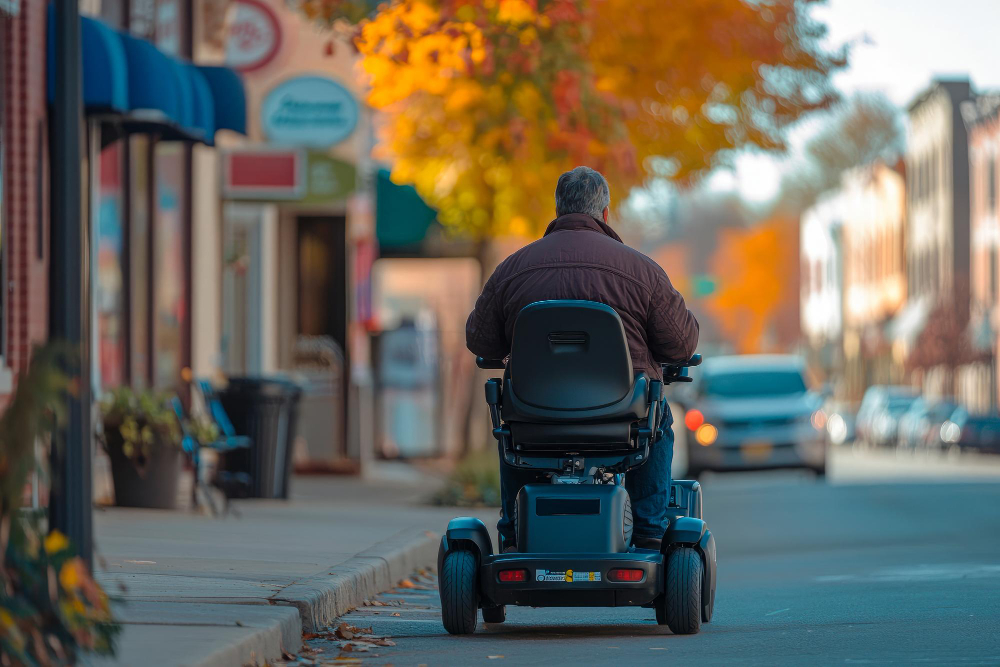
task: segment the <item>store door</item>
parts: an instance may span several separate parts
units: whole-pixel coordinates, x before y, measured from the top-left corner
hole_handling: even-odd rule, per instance
[[[347,291],[346,220],[344,216],[300,216],[297,220],[297,242],[298,264],[297,295],[298,334],[302,336],[327,336],[333,339],[342,351],[346,350],[347,326]]]

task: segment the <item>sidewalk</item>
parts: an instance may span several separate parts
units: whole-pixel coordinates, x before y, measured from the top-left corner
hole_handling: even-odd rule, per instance
[[[469,511],[428,506],[423,503],[438,481],[404,464],[381,464],[368,479],[333,476],[295,478],[290,501],[239,501],[233,504],[240,516],[214,518],[188,513],[111,508],[95,511],[96,575],[110,595],[124,597],[116,612],[124,627],[115,661],[91,660],[92,665],[239,665],[261,663],[298,649],[303,629],[324,623],[369,596],[391,587],[415,568],[434,564],[439,538],[450,518]],[[496,509],[477,513],[490,524],[496,516]]]

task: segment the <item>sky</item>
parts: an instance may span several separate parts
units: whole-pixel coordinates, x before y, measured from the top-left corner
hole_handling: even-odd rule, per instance
[[[829,28],[828,47],[853,42],[849,67],[835,76],[835,85],[847,96],[856,91],[881,91],[902,108],[936,76],[969,75],[978,91],[1000,88],[1000,0],[828,0],[827,4],[815,6],[811,13]],[[709,188],[718,191],[737,190],[747,201],[763,203],[776,195],[782,172],[795,167],[796,152],[815,129],[816,123],[806,125],[791,134],[792,156],[777,158],[750,152],[736,159],[735,172],[719,171],[709,178]]]

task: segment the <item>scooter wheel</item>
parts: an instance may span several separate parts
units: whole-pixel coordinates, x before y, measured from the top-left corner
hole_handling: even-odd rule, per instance
[[[505,620],[505,606],[501,605],[496,606],[484,606],[482,609],[482,616],[484,623],[495,624],[503,623]]]
[[[703,566],[700,554],[692,547],[678,547],[669,553],[666,568],[666,582],[664,594],[659,601],[663,611],[657,609],[657,622],[665,622],[674,634],[695,634],[699,632],[702,620],[702,600]]]
[[[470,634],[475,631],[477,623],[478,596],[477,591],[477,559],[475,554],[467,550],[459,550],[448,553],[445,557],[440,575],[439,590],[442,608],[442,618],[445,629],[451,634]]]

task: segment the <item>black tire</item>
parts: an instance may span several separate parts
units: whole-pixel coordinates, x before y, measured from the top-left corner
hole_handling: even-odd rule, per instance
[[[444,559],[440,576],[439,591],[442,608],[442,618],[445,629],[451,634],[471,634],[476,630],[478,602],[477,570],[478,560],[473,552],[466,550],[458,550],[448,553]]]
[[[503,623],[505,620],[505,606],[500,605],[498,606],[484,606],[482,609],[482,616],[484,623],[495,624]]]
[[[678,547],[668,554],[666,569],[666,584],[662,601],[664,621],[674,634],[695,634],[699,632],[702,620],[702,604],[703,564],[699,552],[691,547]]]
[[[630,497],[626,492],[626,496],[624,506],[623,530],[624,542],[626,549],[630,546],[633,534],[633,517],[632,506]]]

